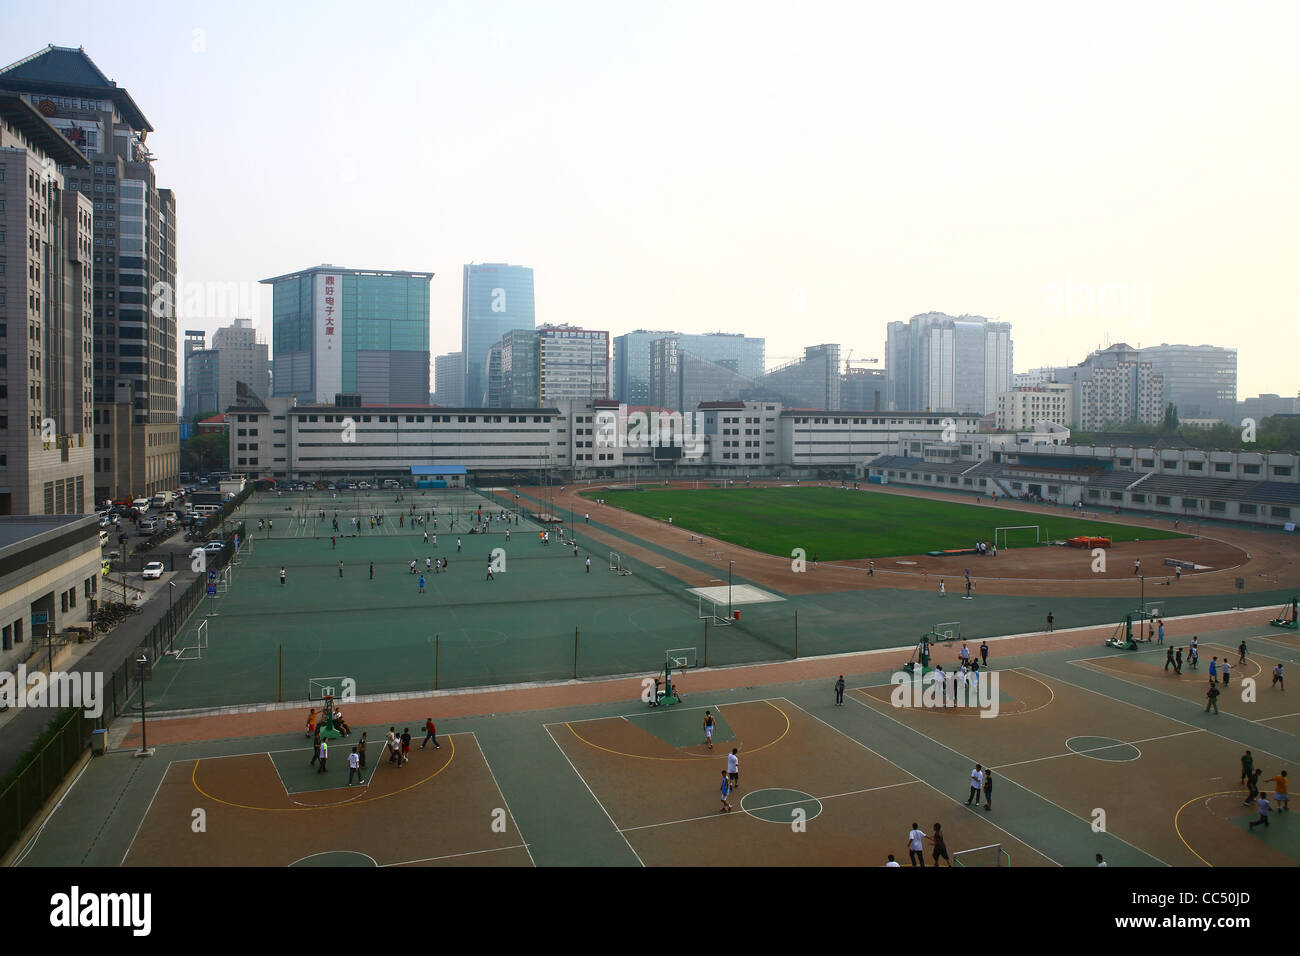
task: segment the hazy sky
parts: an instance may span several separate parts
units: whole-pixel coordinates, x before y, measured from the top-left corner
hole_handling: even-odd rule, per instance
[[[179,327],[213,329],[251,311],[269,342],[269,292],[257,279],[319,264],[432,271],[432,350],[459,349],[461,264],[497,260],[535,267],[537,318],[622,333],[637,328],[742,332],[766,337],[769,365],[800,354],[804,345],[836,341],[859,358],[883,358],[886,323],[931,310],[979,314],[1012,322],[1016,369],[1076,362],[1104,342],[1217,344],[1239,348],[1239,396],[1297,392],[1300,125],[1294,119],[1300,83],[1300,6],[1293,2],[1016,4],[669,2],[83,3],[54,1],[0,11],[0,60],[7,64],[50,44],[84,48],[104,72],[128,90],[150,120],[159,183],[177,191],[182,298],[213,303],[183,317]],[[221,305],[222,283],[239,283],[237,301]]]

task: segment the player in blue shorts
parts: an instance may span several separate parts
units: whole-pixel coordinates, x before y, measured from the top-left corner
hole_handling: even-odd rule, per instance
[[[729,803],[728,797],[731,791],[731,785],[726,771],[721,772],[722,778],[720,792],[722,805],[719,812],[728,812],[732,809]]]
[[[706,744],[711,751],[712,748],[712,739],[715,725],[715,721],[710,711],[706,710],[706,714],[704,720],[704,728],[706,740]]]

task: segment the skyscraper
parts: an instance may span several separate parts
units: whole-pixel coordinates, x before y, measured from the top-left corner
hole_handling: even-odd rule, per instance
[[[1176,405],[1179,416],[1186,418],[1220,418],[1228,420],[1235,415],[1237,403],[1237,349],[1209,346],[1172,345],[1162,343],[1158,346],[1140,348],[1141,360],[1150,363],[1153,371],[1162,375],[1164,382],[1164,402]]]
[[[175,199],[171,191],[158,187],[146,138],[153,128],[127,91],[108,79],[81,49],[50,46],[0,70],[0,90],[19,93],[90,160],[90,166],[64,166],[67,188],[78,190],[94,203],[93,274],[93,357],[95,453],[95,498],[122,497],[174,488],[179,460],[177,372],[178,348],[174,303],[176,283]]]
[[[653,343],[666,338],[674,339],[679,349],[748,379],[756,379],[764,374],[765,358],[765,339],[757,337],[749,337],[739,333],[712,333],[696,334],[638,330],[615,337],[614,342],[614,365],[612,386],[615,398],[627,404],[644,404],[651,401],[652,365],[654,361]]]
[[[435,382],[434,402],[440,405],[457,407],[465,405],[464,392],[465,361],[461,351],[435,356],[434,360]]]
[[[465,405],[472,407],[485,407],[487,402],[487,362],[490,351],[506,333],[515,329],[532,329],[536,328],[532,268],[505,264],[466,264],[463,273],[462,328],[462,351],[465,363]]]
[[[328,264],[260,281],[273,287],[273,396],[292,396],[304,403],[332,403],[339,394],[358,394],[367,405],[405,404],[426,405],[429,396],[430,336],[429,286],[434,273],[346,269]]]
[[[996,409],[996,395],[1011,388],[1013,359],[1010,324],[970,315],[955,317],[933,312],[912,317],[908,322],[890,322],[888,328],[886,370],[887,400],[891,409],[990,413]]]
[[[30,104],[17,96],[0,94],[0,515],[80,514],[93,508],[93,398],[91,364],[92,346],[92,247],[94,216],[91,201],[67,187],[61,170],[84,169],[90,162]]]

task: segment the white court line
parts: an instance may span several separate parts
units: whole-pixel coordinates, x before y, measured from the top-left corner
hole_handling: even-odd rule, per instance
[[[1021,766],[1042,761],[1059,759],[1063,757],[1078,756],[1084,756],[1122,746],[1135,746],[1141,743],[1149,743],[1202,732],[1198,729],[1173,733],[1130,741],[1120,741],[1116,743],[1077,751],[1072,750],[1066,753],[1049,755],[1000,765],[989,768],[1000,770],[1011,767]]]
[[[851,695],[856,702],[871,712],[892,721],[905,729],[915,733],[941,748],[960,757],[964,760],[973,763],[971,759],[958,751],[920,731],[903,723],[890,715],[868,705],[856,695]],[[1012,784],[1024,790],[1036,798],[1055,807],[1070,816],[1091,826],[1092,821],[1083,818],[1020,783],[1009,779]],[[1026,840],[1016,836],[990,820],[994,827],[1059,866],[1063,865],[1047,856],[1043,851]],[[1107,831],[1108,835],[1127,845],[1148,857],[1168,866],[1164,861],[1150,853],[1139,848],[1111,832]],[[961,807],[963,802],[923,780],[934,790]]]
[[[481,854],[500,852],[520,848],[527,848],[529,844],[520,844],[511,846],[449,854],[427,858],[418,859],[380,865],[380,868],[403,866]]]
[[[1108,701],[1113,701],[1206,733],[1240,746],[1249,748],[1253,746],[1237,739],[1207,728],[1199,728],[1179,718],[1173,717],[1127,701],[1122,701],[1068,680],[1026,667],[1022,669],[1044,677],[1089,693]],[[1167,697],[1195,706],[1195,702],[1160,691],[1152,691]],[[1112,678],[1145,690],[1153,690],[1119,678]],[[1277,757],[1277,755],[1267,751],[1259,751],[1271,757]],[[1239,719],[1253,724],[1257,722],[1246,718]],[[1238,716],[1233,713],[1225,716]],[[1097,675],[1106,677],[1110,675]]]
[[[759,808],[764,810],[807,803],[810,799],[820,802],[837,798],[881,791],[904,786],[909,786],[923,782],[918,779],[914,779],[881,786],[822,796],[809,795],[808,798],[769,805]],[[626,828],[620,831],[625,833],[641,830],[712,819],[720,820],[725,818],[716,810],[712,814],[659,823],[647,824]],[[745,811],[742,807],[742,812],[753,817],[752,811]],[[760,791],[749,791],[752,793]]]
[[[614,821],[608,811],[601,802],[582,775],[573,764],[567,754],[554,738],[549,725],[543,726],[557,749],[569,764],[573,772],[583,784],[606,816],[612,827],[624,840],[626,844],[640,865],[644,868],[645,864]]]
[[[642,710],[628,714],[621,714],[566,720],[557,720],[546,723],[542,725],[546,728],[568,724],[617,719],[624,719],[649,710],[649,706],[642,701]],[[785,698],[759,698],[728,702],[724,705],[712,704],[683,707],[674,704],[670,712],[681,712],[704,709],[719,709],[723,706],[735,706],[739,704],[758,703],[764,703]],[[657,714],[645,713],[645,716],[657,716]],[[871,685],[875,686],[886,686],[884,685]]]
[[[478,740],[475,732],[471,731],[470,734],[474,739],[484,763],[487,767],[504,805],[518,834],[523,838],[524,836],[516,818],[513,813],[486,756],[481,744]],[[525,849],[533,866],[537,867],[528,844],[526,840],[522,845]]]
[[[145,811],[142,815],[132,838],[118,865],[123,866],[133,847],[150,812],[163,783],[168,775],[175,761],[170,761],[161,775],[152,797]]]
[[[1092,667],[1086,667],[1086,669],[1100,677],[1107,679],[1112,679],[1129,685],[1133,687],[1149,691],[1179,702],[1193,706],[1197,706],[1197,701],[1193,699],[1188,699],[1154,687],[1128,680],[1104,670]],[[1187,726],[1194,726],[1178,718],[1170,717],[1167,715],[1141,707],[1138,705],[1132,705],[1148,712],[1174,720]],[[1252,723],[1257,723],[1264,718],[1248,718],[1236,713],[1229,713],[1225,716],[1235,717],[1244,721]],[[1244,742],[1235,739],[1212,731],[1207,731],[1228,740],[1247,746]],[[1061,678],[1052,678],[1060,680],[1064,683],[1071,683]],[[1108,696],[1094,691],[1093,693],[1098,693],[1098,696]],[[1082,685],[1071,685],[1078,686],[1086,690]],[[1030,670],[1030,668],[1022,668],[1026,670]],[[1036,671],[1034,673],[1046,673]],[[1260,678],[1264,676],[1262,672]],[[1239,687],[1241,678],[1239,677]],[[1245,678],[1249,680],[1255,678]],[[1108,697],[1106,699],[1115,699]]]
[[[1274,717],[1259,718],[1257,722],[1261,723],[1265,723],[1269,721],[1274,720],[1292,717],[1300,716],[1300,712],[1297,713],[1285,714],[1273,716]]]

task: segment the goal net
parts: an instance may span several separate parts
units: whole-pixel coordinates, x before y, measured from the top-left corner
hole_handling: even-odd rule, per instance
[[[218,572],[216,584],[217,584],[218,593],[225,593],[229,591],[231,586],[231,568],[228,564]]]
[[[966,850],[958,851],[953,854],[952,862],[954,866],[969,867],[1007,867],[1011,865],[1010,854],[1004,850],[1001,844],[995,844]]]
[[[609,570],[620,575],[628,575],[632,572],[625,567],[622,556],[616,552],[609,552]]]
[[[1041,544],[1041,526],[1017,526],[995,527],[994,547],[1004,549],[1016,546],[1029,546],[1031,535],[1033,545]]]
[[[726,626],[732,623],[731,619],[726,615],[726,611],[718,603],[703,595],[699,595],[698,612],[698,618],[709,621],[717,626]]]

